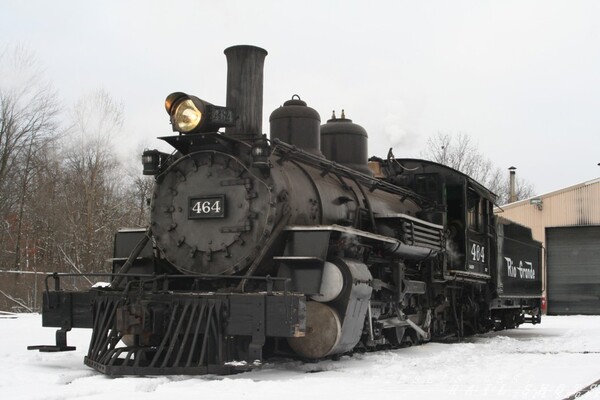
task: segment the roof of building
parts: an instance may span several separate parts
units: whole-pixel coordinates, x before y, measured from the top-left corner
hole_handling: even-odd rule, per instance
[[[508,209],[520,206],[526,204],[531,204],[531,200],[542,200],[567,192],[576,190],[591,185],[600,184],[600,177],[594,179],[577,184],[550,192],[544,194],[538,195],[525,199],[520,200],[515,202],[502,205],[498,208],[504,209]]]

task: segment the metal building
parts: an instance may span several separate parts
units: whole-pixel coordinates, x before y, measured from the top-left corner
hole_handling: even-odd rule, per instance
[[[600,178],[532,198],[511,203],[495,209],[497,214],[531,228],[535,239],[543,243],[544,249],[544,290],[547,301],[547,313],[553,315],[588,314],[600,314]]]

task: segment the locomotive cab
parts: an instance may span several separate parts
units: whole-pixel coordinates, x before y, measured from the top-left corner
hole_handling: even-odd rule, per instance
[[[386,163],[389,180],[398,185],[407,187],[438,205],[433,208],[422,212],[419,217],[447,227],[447,237],[446,248],[448,260],[447,273],[485,279],[490,277],[490,260],[494,255],[490,246],[493,235],[492,223],[493,207],[496,196],[484,187],[463,173],[443,165],[426,160],[408,159],[398,159],[393,163]]]

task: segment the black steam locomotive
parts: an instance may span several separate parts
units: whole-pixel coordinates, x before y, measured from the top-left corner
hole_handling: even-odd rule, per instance
[[[105,374],[226,374],[246,369],[266,358],[276,356],[315,360],[351,352],[400,347],[433,340],[455,340],[469,334],[516,327],[523,322],[538,323],[541,319],[541,244],[533,240],[529,229],[493,215],[494,194],[464,174],[436,163],[417,159],[375,158],[367,159],[367,133],[343,114],[321,125],[319,114],[295,95],[270,115],[270,140],[262,132],[262,71],[266,50],[251,46],[228,47],[227,107],[221,107],[177,91],[166,98],[166,108],[176,135],[160,138],[176,149],[171,155],[151,149],[143,153],[144,174],[156,177],[151,207],[151,224],[147,230],[123,230],[116,233],[111,284],[81,292],[60,290],[61,273],[47,277],[55,286],[44,295],[43,325],[58,327],[55,346],[31,346],[42,351],[70,351],[65,335],[72,327],[93,328],[85,364]]]

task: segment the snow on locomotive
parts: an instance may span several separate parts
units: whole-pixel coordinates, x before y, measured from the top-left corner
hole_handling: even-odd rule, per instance
[[[367,133],[343,114],[321,125],[319,114],[296,95],[270,115],[270,140],[262,132],[262,72],[266,50],[251,46],[236,46],[224,50],[228,60],[227,107],[217,106],[179,91],[168,96],[165,104],[176,136],[161,137],[175,149],[171,155],[150,149],[143,154],[144,174],[156,177],[148,230],[123,230],[116,233],[111,285],[82,291],[60,290],[61,273],[50,276],[56,285],[44,295],[43,325],[58,327],[55,346],[31,346],[44,352],[69,350],[65,334],[72,328],[93,328],[86,365],[109,375],[234,373],[273,355],[312,360],[357,351],[399,347],[434,340],[447,340],[493,329],[513,328],[524,322],[538,323],[541,319],[541,244],[532,240],[531,230],[493,215],[495,195],[464,174],[430,161],[389,157],[367,159]]]

